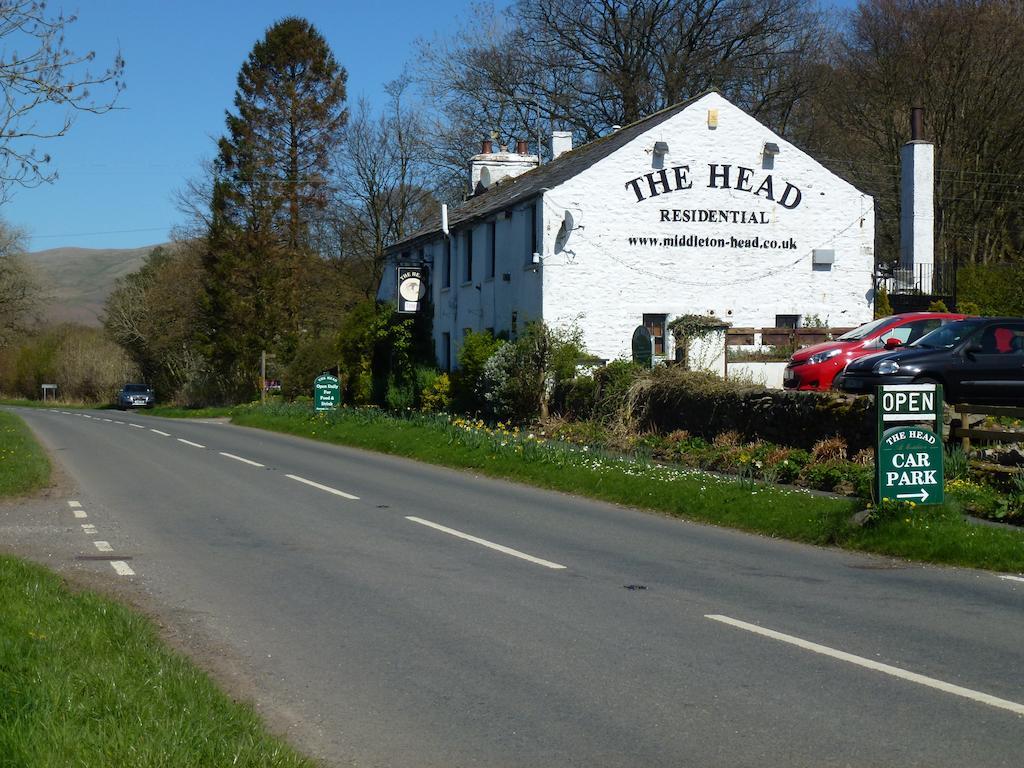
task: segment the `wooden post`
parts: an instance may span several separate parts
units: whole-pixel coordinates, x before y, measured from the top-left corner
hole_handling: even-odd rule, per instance
[[[966,454],[970,449],[970,439],[966,432],[969,427],[967,405],[961,404],[957,409],[960,416],[961,429],[964,433],[961,439],[961,448]]]

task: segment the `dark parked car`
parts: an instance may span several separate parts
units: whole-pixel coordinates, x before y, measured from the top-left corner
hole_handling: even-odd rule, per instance
[[[966,402],[976,404],[1024,406],[1024,318],[968,318],[942,326],[912,343],[895,351],[880,353],[852,361],[837,380],[836,387],[854,393],[871,393],[877,385],[929,382],[942,383],[948,403]]]
[[[144,384],[127,384],[117,393],[116,404],[117,408],[123,410],[140,407],[151,408],[155,405],[155,393],[151,388]]]

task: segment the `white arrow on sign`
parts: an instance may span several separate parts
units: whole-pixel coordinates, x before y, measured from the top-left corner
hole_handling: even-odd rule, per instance
[[[922,488],[919,493],[909,494],[897,494],[896,498],[901,499],[920,499],[920,503],[924,503],[929,496],[929,495],[926,489]]]

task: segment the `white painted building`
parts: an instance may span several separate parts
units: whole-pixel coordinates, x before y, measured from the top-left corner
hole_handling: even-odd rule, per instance
[[[566,132],[553,135],[554,160],[540,166],[521,143],[516,152],[485,150],[471,160],[472,185],[479,192],[450,214],[446,235],[442,222],[393,246],[379,293],[381,300],[397,300],[400,266],[426,265],[431,306],[438,363],[451,368],[466,329],[517,335],[529,321],[541,318],[554,325],[575,324],[582,330],[588,352],[606,359],[629,357],[633,329],[642,324],[662,332],[671,318],[685,314],[713,314],[740,328],[798,324],[811,315],[833,326],[853,326],[872,318],[874,201],[713,91],[660,112],[575,150]],[[665,338],[655,352],[672,356],[671,339]]]

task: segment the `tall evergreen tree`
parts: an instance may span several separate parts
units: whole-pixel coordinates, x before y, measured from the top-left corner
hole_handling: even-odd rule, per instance
[[[226,113],[227,133],[218,141],[207,253],[204,259],[207,352],[230,397],[252,395],[260,349],[273,350],[286,362],[306,329],[307,313],[302,304],[316,260],[310,237],[312,226],[327,202],[327,175],[347,118],[345,106],[347,74],[335,59],[325,39],[307,20],[291,17],[275,23],[255,45],[239,74],[234,103],[236,111]]]

